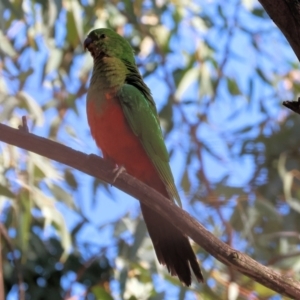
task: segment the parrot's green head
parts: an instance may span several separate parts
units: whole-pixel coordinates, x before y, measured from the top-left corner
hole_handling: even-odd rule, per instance
[[[133,50],[129,43],[122,37],[112,30],[105,28],[100,28],[102,29],[97,29],[90,32],[84,42],[84,48],[89,50],[95,61],[104,57],[115,57],[128,62],[135,64],[135,62]]]

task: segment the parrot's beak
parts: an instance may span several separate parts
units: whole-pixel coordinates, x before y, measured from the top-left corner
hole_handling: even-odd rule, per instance
[[[95,40],[91,37],[88,36],[84,41],[83,45],[85,50],[87,49],[90,53],[93,58],[95,59],[100,56],[103,56],[101,50],[100,52],[99,46]]]
[[[87,37],[84,42],[84,47],[85,51],[87,48],[89,51],[89,46],[91,45],[93,41],[92,38],[88,37]]]
[[[87,37],[85,40],[83,46],[84,44],[84,48],[85,50],[87,49],[90,53],[93,58],[95,58],[96,54],[94,41],[91,37]]]

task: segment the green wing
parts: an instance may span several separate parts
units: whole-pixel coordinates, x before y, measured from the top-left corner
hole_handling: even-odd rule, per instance
[[[181,201],[177,190],[174,183],[174,179],[169,164],[169,155],[166,148],[157,116],[156,110],[152,103],[148,101],[142,93],[135,87],[126,83],[118,93],[118,97],[127,120],[131,128],[140,140],[146,152],[155,166],[161,178],[165,184],[171,199],[175,199],[179,206],[181,206]]]

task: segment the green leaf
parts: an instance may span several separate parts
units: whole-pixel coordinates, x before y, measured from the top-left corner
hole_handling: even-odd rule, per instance
[[[178,85],[178,87],[176,91],[175,96],[176,99],[180,99],[182,98],[184,94],[191,85],[193,83],[197,80],[199,80],[200,73],[201,69],[199,67],[195,67],[193,68],[192,68],[187,71],[186,71]]]
[[[54,139],[58,138],[57,137],[57,135],[61,125],[61,118],[58,114],[57,116],[55,116],[52,120],[50,127],[49,134],[48,133],[49,138]]]
[[[77,182],[76,178],[71,170],[72,169],[65,169],[64,176],[64,178],[66,182],[69,186],[75,190],[77,190],[78,186],[78,182]]]
[[[17,106],[19,102],[16,97],[12,96],[9,96],[5,97],[3,102],[2,103],[1,107],[0,122],[6,121],[6,120],[10,119],[16,106]]]
[[[200,79],[199,77],[200,82],[199,91],[200,97],[207,96],[211,96],[214,92],[213,82],[211,76],[211,72],[208,65],[209,64],[203,63],[200,69]]]
[[[34,120],[35,120],[37,125],[39,126],[43,125],[44,121],[44,115],[42,110],[40,106],[34,98],[30,96],[27,92],[23,91],[21,91],[17,94],[17,98],[23,103],[25,107],[29,112]]]
[[[20,210],[18,214],[19,234],[20,243],[20,247],[22,251],[22,261],[26,260],[27,256],[27,252],[30,234],[31,222],[32,218],[31,213],[31,206],[32,206],[29,193],[28,190],[23,189],[20,194],[19,196],[20,202]]]
[[[149,300],[162,300],[166,299],[166,297],[165,292],[161,292],[156,294],[155,295],[150,297]]]
[[[169,100],[163,107],[159,113],[159,117],[162,119],[163,119],[161,123],[163,129],[168,133],[172,130],[174,124],[173,121],[173,106],[172,99],[169,98]]]
[[[13,58],[16,58],[17,54],[17,53],[14,48],[9,39],[3,33],[1,29],[0,32],[0,39],[1,41],[0,46],[0,50],[1,50],[7,55]],[[4,0],[7,1],[9,0]]]
[[[147,233],[147,229],[145,224],[143,220],[139,218],[137,222],[136,221],[136,226],[134,236],[134,242],[130,249],[128,259],[133,262],[137,260],[137,253],[142,243],[145,238]]]
[[[155,38],[155,39],[157,43],[161,48],[164,53],[168,53],[169,51],[170,34],[170,30],[164,25],[162,24],[161,24],[154,26],[150,27],[150,31]]]
[[[45,221],[44,223],[45,229],[48,226],[54,225],[61,240],[61,243],[64,250],[61,257],[61,262],[64,262],[66,260],[71,249],[72,242],[71,241],[71,236],[65,222],[64,217],[61,213],[55,206],[55,199],[51,197],[46,196],[43,192],[36,188],[33,188],[33,199],[35,203],[40,209]]]
[[[52,179],[53,180],[58,180],[60,177],[58,170],[54,167],[51,161],[47,158],[41,156],[37,154],[30,152],[28,154],[29,159],[32,160],[33,163],[35,167],[34,170],[36,176],[40,176],[43,177],[47,176],[47,177]],[[36,178],[39,179],[39,177]]]
[[[260,68],[256,68],[256,71],[259,77],[266,83],[270,85],[271,85],[271,84],[270,80],[266,77],[262,69]]]
[[[265,299],[271,297],[275,295],[277,295],[277,293],[270,289],[256,282],[254,282],[253,289],[256,292],[260,299]]]
[[[11,189],[9,189],[5,186],[1,184],[0,185],[0,195],[13,199],[15,198],[14,192],[13,194],[10,190]]]
[[[72,195],[66,191],[61,187],[53,183],[49,185],[49,188],[54,196],[56,200],[60,201],[66,204],[69,208],[74,209],[75,207]]]
[[[226,80],[227,78],[227,86],[228,90],[230,93],[230,94],[234,96],[241,95],[241,92],[237,83],[236,80],[232,79],[227,77]]]
[[[114,299],[103,287],[97,286],[95,286],[91,288],[92,293],[94,294],[97,300],[114,300]]]
[[[47,63],[45,69],[45,73],[47,74],[53,71],[56,71],[61,64],[63,57],[63,51],[60,49],[55,48],[54,44],[53,47],[50,52],[49,59],[48,57]]]
[[[264,9],[262,8],[256,8],[252,10],[252,14],[257,17],[262,18],[266,18],[267,15]]]
[[[188,172],[187,168],[184,172],[184,173],[181,180],[181,186],[183,189],[186,195],[187,193],[187,196],[190,192],[191,188],[191,184],[188,173]]]
[[[67,20],[67,36],[66,38],[69,43],[74,49],[79,45],[81,44],[81,41],[83,37],[82,24],[82,14],[81,7],[78,1],[77,0],[73,0],[69,2],[68,1]]]

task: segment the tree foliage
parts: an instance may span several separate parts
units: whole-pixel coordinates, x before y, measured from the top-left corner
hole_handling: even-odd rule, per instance
[[[30,131],[87,152],[97,152],[87,128],[84,101],[93,62],[88,53],[84,53],[82,43],[87,33],[93,28],[110,27],[126,37],[135,49],[138,65],[156,100],[177,184],[184,201],[184,207],[208,229],[222,240],[253,257],[258,261],[298,280],[299,262],[299,168],[298,131],[299,116],[292,114],[280,105],[283,100],[294,98],[300,89],[300,78],[295,57],[282,35],[259,5],[251,1],[206,2],[184,1],[151,1],[5,0],[0,3],[0,10],[3,17],[0,22],[0,121],[17,128],[23,115],[28,115]],[[158,265],[144,224],[134,206],[125,216],[116,211],[114,221],[107,224],[101,222],[102,194],[121,203],[124,195],[113,192],[107,185],[47,159],[1,143],[0,158],[0,216],[10,240],[1,239],[1,245],[5,292],[8,298],[15,297],[18,283],[14,260],[20,261],[25,291],[29,299],[69,299],[73,296],[91,299],[175,299],[193,299],[194,295],[207,299],[272,299],[274,292],[241,275],[208,256],[199,246],[193,245],[203,266],[206,281],[205,285],[195,284],[188,290]]]

